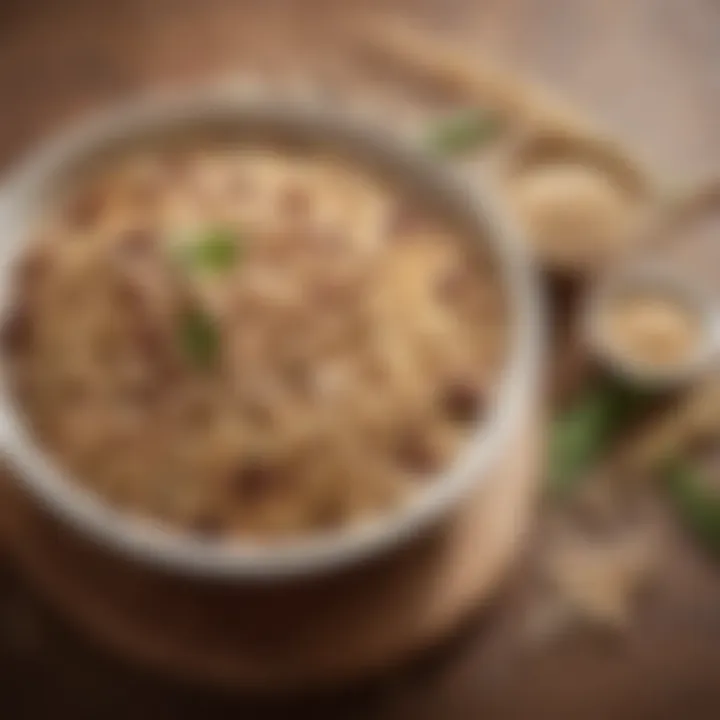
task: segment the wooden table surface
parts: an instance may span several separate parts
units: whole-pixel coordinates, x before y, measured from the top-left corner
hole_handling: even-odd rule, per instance
[[[116,0],[108,4],[83,0],[1,0],[0,5],[0,96],[4,100],[0,130],[0,163],[9,163],[46,131],[85,108],[153,86],[158,80],[179,81],[242,68],[262,51],[267,37],[283,32],[301,48],[304,40],[353,15],[399,11],[457,38],[458,43],[493,54],[531,79],[542,81],[574,101],[630,145],[657,171],[680,185],[720,172],[720,4],[715,0],[238,0]],[[525,600],[521,571],[494,610],[437,653],[378,681],[328,696],[273,700],[219,696],[198,688],[180,688],[122,665],[65,626],[7,563],[0,562],[0,717],[34,719],[58,716],[121,718],[264,717],[421,720],[582,718],[586,720],[707,719],[720,717],[720,572],[678,538],[665,559],[664,585],[623,642],[598,643],[579,637],[537,654],[522,651],[517,640],[518,619]]]

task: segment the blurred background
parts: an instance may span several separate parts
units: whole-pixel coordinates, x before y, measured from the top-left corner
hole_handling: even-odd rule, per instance
[[[4,100],[2,158],[6,162],[45,130],[87,108],[163,84],[181,83],[263,67],[270,73],[320,51],[346,51],[340,27],[351,27],[367,16],[401,15],[452,36],[455,44],[498,59],[531,80],[544,81],[651,157],[660,170],[681,178],[717,168],[718,150],[711,141],[717,124],[718,6],[711,0],[577,0],[481,0],[345,0],[264,0],[260,1],[126,0],[111,3],[3,0],[0,11],[3,45],[1,87]]]
[[[209,80],[251,77],[278,88],[318,76],[340,86],[357,71],[351,31],[370,19],[398,18],[422,27],[479,57],[489,57],[527,82],[541,84],[614,135],[671,188],[689,187],[720,169],[720,4],[714,0],[118,0],[0,0],[0,167],[6,169],[49,132],[92,109],[146,92]],[[720,717],[720,573],[681,533],[671,530],[663,557],[660,590],[619,640],[602,633],[574,635],[550,647],[528,647],[522,629],[535,596],[531,584],[534,547],[492,607],[435,652],[357,687],[296,698],[237,697],[150,674],[108,655],[94,640],[76,632],[31,585],[0,546],[0,716],[9,718],[191,718],[200,717],[428,719],[502,718],[707,719]],[[352,93],[344,92],[342,102],[352,103]]]

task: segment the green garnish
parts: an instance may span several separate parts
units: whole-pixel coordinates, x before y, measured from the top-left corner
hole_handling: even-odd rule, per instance
[[[427,147],[433,151],[448,156],[455,156],[471,150],[475,150],[496,138],[504,127],[500,117],[496,114],[480,110],[474,109],[460,112],[444,119],[431,129],[426,139]]]
[[[590,393],[554,421],[551,432],[549,456],[549,481],[551,489],[555,492],[563,492],[569,489],[584,470],[588,468],[598,457],[607,438],[612,410],[611,400],[603,393]]]
[[[180,316],[178,329],[181,346],[187,357],[198,367],[202,369],[208,369],[214,364],[217,358],[220,345],[220,337],[219,330],[215,321],[207,312],[195,305],[189,305]]]
[[[669,494],[681,521],[699,542],[714,555],[720,556],[720,493],[713,492],[703,481],[702,471],[686,459],[676,458],[669,462],[664,469],[664,477]]]
[[[571,490],[603,455],[628,426],[637,419],[639,413],[647,407],[650,395],[608,378],[599,381],[591,387],[568,409],[555,419],[551,430],[549,455],[548,481],[551,492],[561,494]]]
[[[191,241],[182,245],[179,256],[185,265],[195,269],[217,272],[225,271],[233,267],[239,259],[241,251],[240,239],[237,232],[227,228],[215,228],[205,231]]]
[[[229,270],[237,263],[242,247],[240,243],[241,239],[236,231],[229,228],[217,227],[202,232],[191,241],[182,243],[175,258],[183,269],[200,270],[217,273]],[[203,309],[199,303],[190,297],[178,321],[178,339],[185,355],[199,368],[208,369],[213,365],[217,357],[220,345],[220,334],[215,319]],[[181,285],[188,279],[180,276]]]

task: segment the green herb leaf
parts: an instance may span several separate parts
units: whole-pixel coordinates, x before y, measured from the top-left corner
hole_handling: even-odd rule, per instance
[[[648,401],[653,396],[608,378],[590,387],[571,407],[555,419],[551,430],[549,455],[548,481],[551,492],[561,494],[573,488],[609,448],[612,443],[638,416],[648,405]]]
[[[429,132],[426,140],[428,148],[443,155],[452,156],[458,155],[471,150],[475,150],[495,139],[504,128],[502,121],[497,115],[481,110],[474,109],[467,111],[460,112],[441,121]]]
[[[669,494],[680,519],[684,525],[702,545],[714,555],[720,556],[720,494],[714,493],[703,484],[701,471],[688,460],[677,458],[670,461],[664,469],[664,476]]]
[[[551,433],[550,450],[549,484],[554,492],[562,492],[567,490],[582,471],[588,468],[599,455],[606,436],[610,409],[607,399],[600,393],[589,396],[555,420]]]
[[[193,268],[215,272],[225,271],[233,267],[239,258],[241,249],[240,239],[235,231],[225,228],[214,228],[204,232],[192,241],[182,246],[180,256],[184,264]]]
[[[217,358],[220,345],[220,334],[216,323],[212,317],[196,305],[189,305],[179,318],[179,339],[182,348],[187,357],[198,367],[202,369],[208,369],[214,364]]]

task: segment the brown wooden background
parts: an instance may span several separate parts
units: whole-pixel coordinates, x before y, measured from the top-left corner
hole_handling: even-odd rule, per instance
[[[88,107],[155,85],[158,79],[180,81],[245,67],[280,41],[293,53],[318,38],[333,41],[332,28],[355,15],[398,10],[457,38],[457,42],[493,54],[532,79],[542,80],[603,122],[667,179],[682,185],[720,171],[720,2],[711,0],[227,0],[0,0],[0,163],[9,163],[51,127]],[[196,717],[386,719],[432,720],[581,718],[585,720],[708,719],[720,717],[720,572],[678,540],[674,550],[665,560],[665,584],[624,642],[599,642],[578,636],[537,655],[520,649],[516,627],[525,600],[522,571],[493,611],[436,654],[379,680],[328,696],[273,700],[221,697],[199,689],[181,688],[164,679],[148,677],[108,657],[64,625],[21,580],[9,561],[0,562],[0,718],[87,717],[153,719]]]

